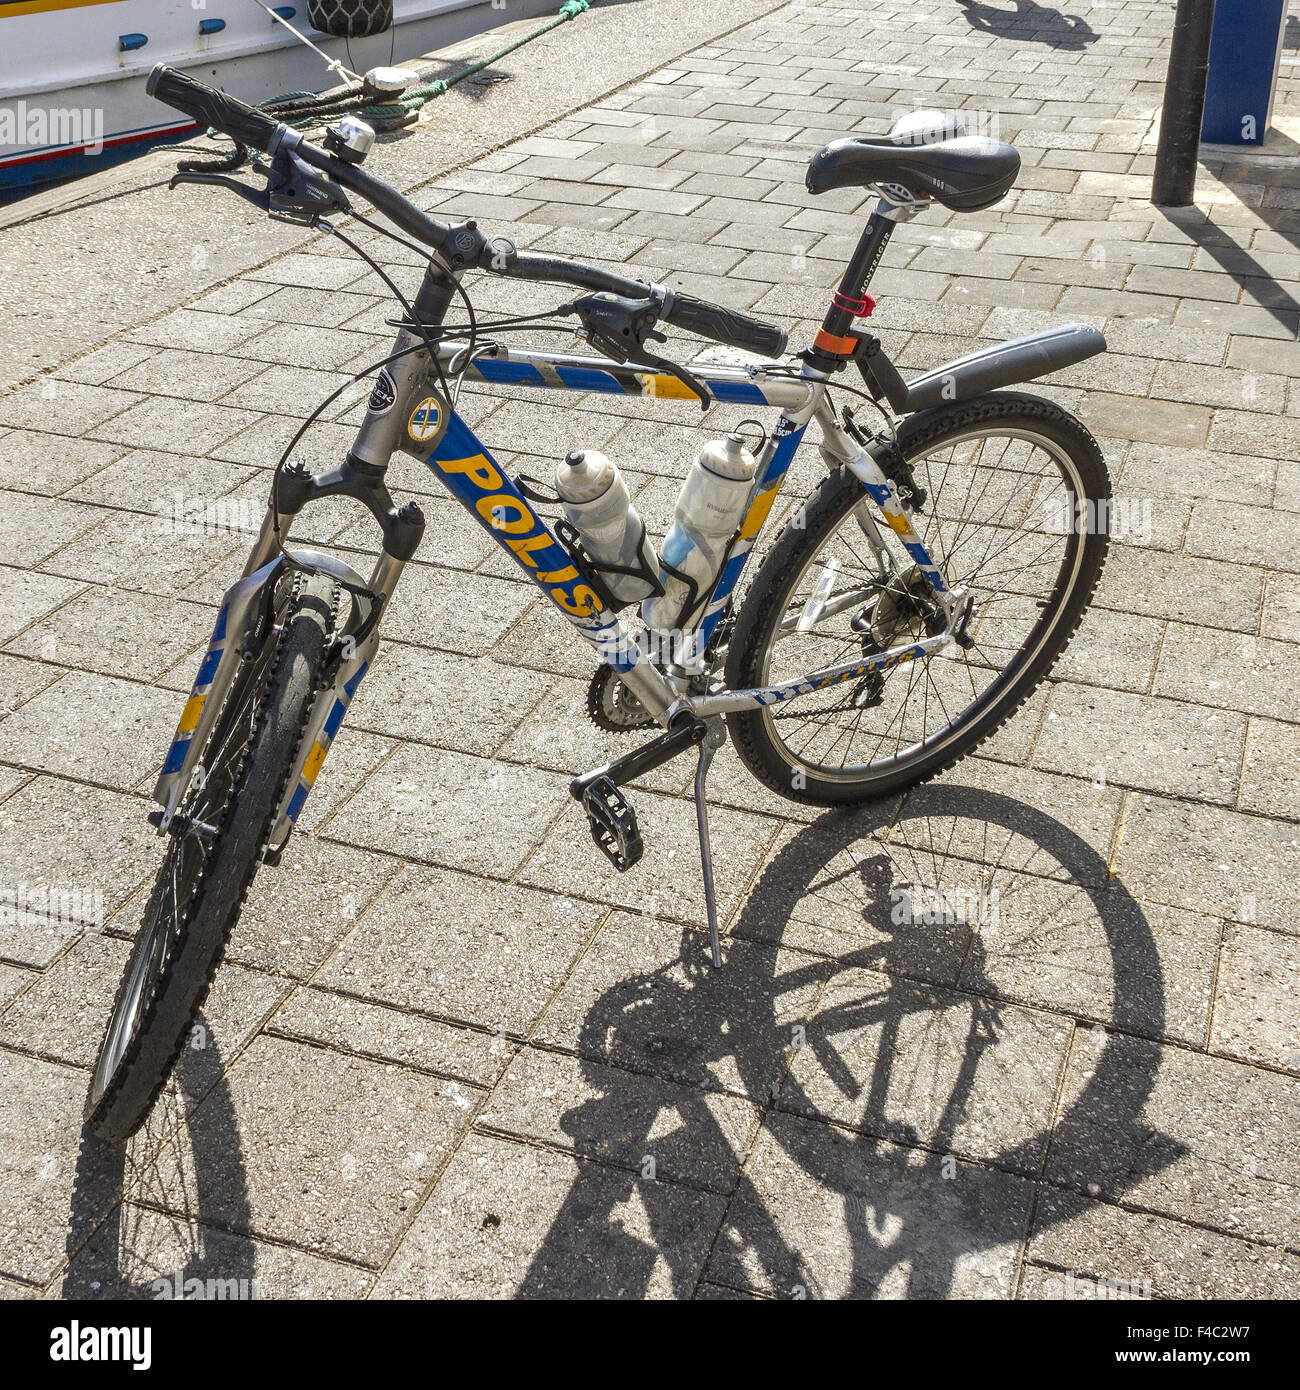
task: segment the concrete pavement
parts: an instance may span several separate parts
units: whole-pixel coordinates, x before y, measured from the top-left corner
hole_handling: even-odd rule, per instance
[[[809,334],[866,213],[855,192],[808,196],[802,167],[823,141],[935,104],[1019,144],[1026,166],[1014,194],[987,213],[928,216],[900,228],[874,284],[876,325],[899,364],[915,372],[987,342],[1074,318],[1104,326],[1111,351],[1045,386],[1101,437],[1125,517],[1094,608],[1045,690],[976,756],[902,799],[820,817],[763,793],[727,751],[713,783],[727,969],[707,971],[686,769],[668,769],[637,797],[648,854],[623,877],[598,860],[565,782],[619,746],[585,721],[586,656],[410,460],[389,479],[428,506],[430,542],[399,588],[383,654],[357,700],[281,870],[259,876],[176,1084],[124,1156],[82,1139],[79,1113],[102,1025],[158,856],[146,799],[222,592],[240,567],[247,534],[160,526],[176,507],[212,501],[255,524],[277,451],[314,402],[389,340],[382,287],[330,240],[256,227],[218,195],[165,204],[167,219],[200,218],[202,244],[236,226],[242,258],[146,300],[59,275],[51,248],[30,319],[5,318],[11,381],[53,367],[0,398],[0,881],[30,902],[0,927],[0,1288],[12,1295],[156,1296],[159,1278],[255,1282],[262,1296],[1068,1297],[1285,1297],[1300,1270],[1300,1027],[1295,798],[1300,747],[1300,348],[1300,176],[1294,163],[1227,162],[1202,171],[1196,209],[1168,216],[1147,202],[1171,3],[1046,6],[795,2],[713,14],[708,34],[645,4],[597,13],[584,102],[510,125],[544,50],[522,49],[512,82],[435,106],[433,127],[385,147],[382,166],[430,209],[472,215],[523,244],[625,265]],[[635,480],[638,506],[661,531],[699,435],[693,406],[467,392],[471,419],[500,459],[540,474],[573,445],[605,448]],[[996,885],[1009,912],[993,934],[963,920],[899,926],[887,910],[897,883],[963,895]],[[346,396],[311,439],[310,457],[331,460],[351,439],[357,403]],[[146,192],[114,213],[117,255],[162,213],[161,194]],[[362,554],[370,533],[340,505],[304,532]],[[481,283],[480,310],[545,308],[545,292]],[[465,120],[484,132],[429,180],[447,128]],[[97,232],[102,208],[64,214],[66,245]],[[365,243],[413,287],[410,259],[370,237]],[[1278,117],[1300,116],[1300,89],[1285,77]],[[654,63],[625,76],[631,43],[646,40]],[[812,487],[821,468],[811,450],[790,485]],[[41,890],[79,910],[39,912]]]

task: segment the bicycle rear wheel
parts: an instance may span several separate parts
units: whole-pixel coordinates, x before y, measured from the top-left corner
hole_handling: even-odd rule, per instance
[[[86,1123],[101,1138],[118,1142],[129,1137],[146,1118],[173,1067],[207,992],[256,870],[320,684],[340,593],[332,578],[282,574],[277,602],[277,631],[237,677],[198,763],[204,772],[178,808],[176,823],[185,828],[172,834],[121,982],[96,1063],[85,1108]]]
[[[1111,488],[1099,446],[1081,423],[1049,400],[1007,391],[913,417],[898,429],[899,447],[926,499],[912,523],[952,589],[966,588],[973,602],[965,634],[974,640],[951,659],[931,657],[728,719],[738,752],[761,781],[790,799],[821,804],[852,802],[888,794],[937,774],[986,739],[1025,701],[1046,674],[1082,618],[1100,575],[1106,550],[1105,514]],[[923,638],[936,630],[937,611],[920,570],[882,524],[890,559],[882,569],[860,518],[870,504],[857,477],[842,467],[825,479],[770,551],[739,614],[725,669],[729,689],[771,685]],[[815,592],[814,620],[803,620]]]

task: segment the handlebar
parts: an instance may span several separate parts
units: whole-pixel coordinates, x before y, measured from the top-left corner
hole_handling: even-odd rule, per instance
[[[271,116],[160,63],[155,65],[146,81],[147,94],[193,118],[202,127],[210,127],[224,132],[238,143],[268,154],[273,153],[283,126]]]
[[[163,64],[156,64],[146,81],[146,93],[194,119],[200,125],[221,131],[240,144],[274,157],[282,148],[372,204],[411,237],[434,249],[454,269],[477,269],[518,279],[554,281],[634,299],[655,297],[661,305],[659,316],[666,322],[715,341],[766,356],[776,356],[785,350],[786,334],[776,326],[695,297],[563,258],[521,253],[505,238],[486,239],[473,221],[452,224],[428,215],[387,183],[306,140],[300,133],[269,115]]]

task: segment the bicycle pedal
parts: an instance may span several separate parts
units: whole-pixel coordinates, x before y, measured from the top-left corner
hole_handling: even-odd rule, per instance
[[[602,776],[583,789],[581,800],[594,842],[620,872],[625,872],[639,862],[643,855],[644,849],[634,809],[612,780]]]

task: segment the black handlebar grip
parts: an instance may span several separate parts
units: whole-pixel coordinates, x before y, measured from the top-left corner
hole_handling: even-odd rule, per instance
[[[779,328],[723,307],[675,291],[671,309],[664,316],[669,323],[713,340],[764,356],[777,357],[784,352],[788,335]]]
[[[146,82],[146,94],[194,118],[201,128],[211,127],[228,135],[240,144],[269,153],[280,125],[276,119],[161,63],[153,68]]]

